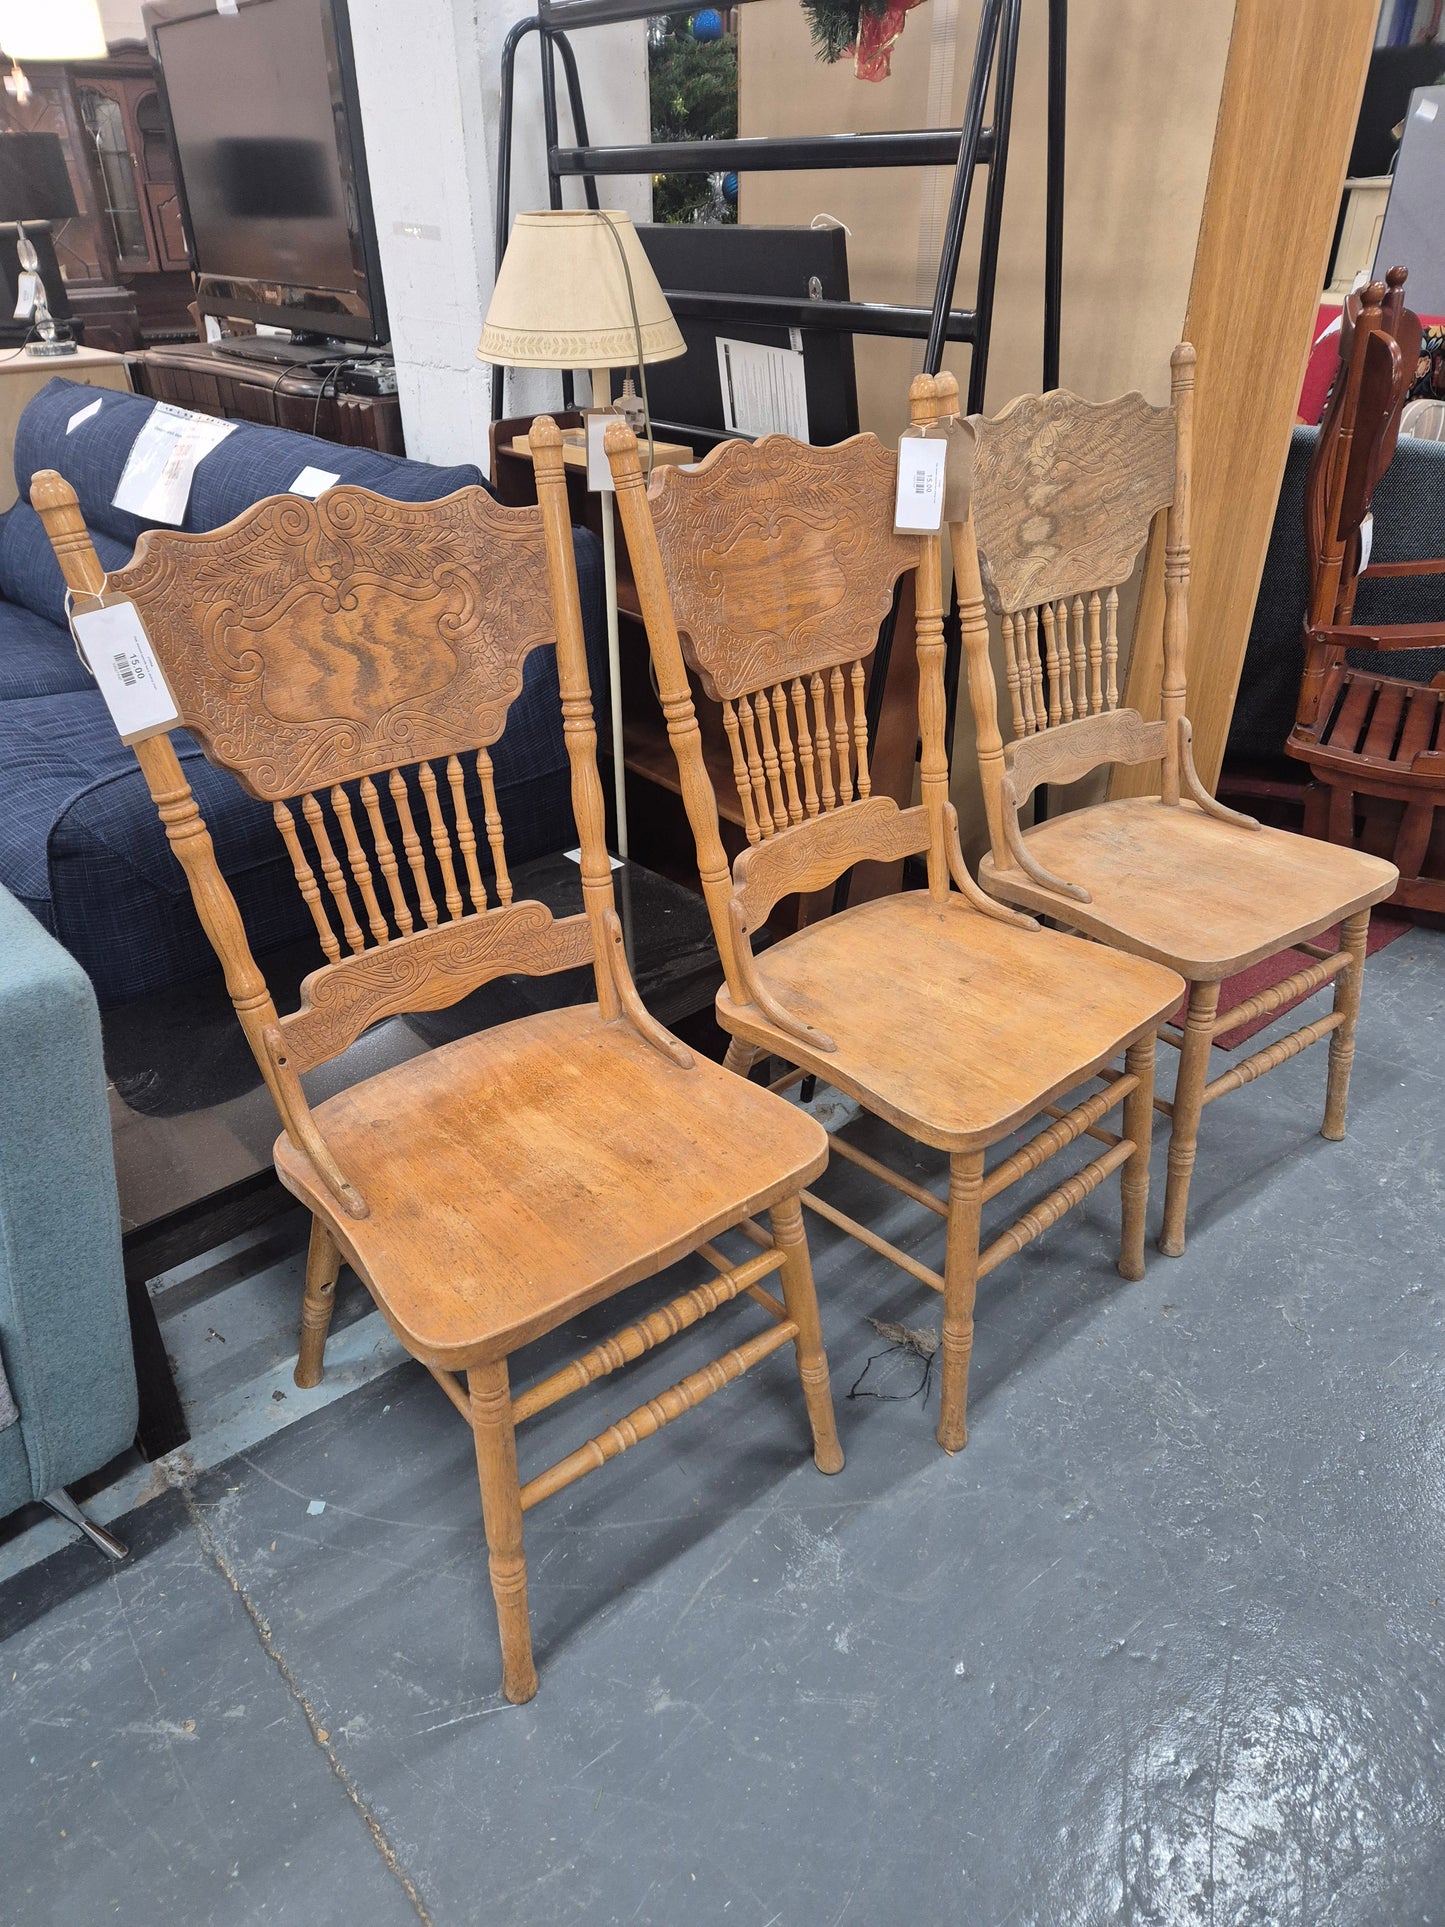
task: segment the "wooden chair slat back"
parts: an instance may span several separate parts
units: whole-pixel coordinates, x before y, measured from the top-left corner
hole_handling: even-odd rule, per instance
[[[447,1006],[503,973],[545,974],[593,962],[604,1014],[617,1014],[603,922],[613,902],[559,431],[544,417],[533,432],[539,506],[504,510],[479,488],[430,504],[401,504],[346,486],[318,499],[272,498],[210,535],[149,532],[106,590],[134,601],[184,720],[213,762],[270,803],[326,961],[304,981],[300,1009],[277,1019],[200,813],[165,737],[138,744],[137,754],[268,1080],[273,1074],[246,1009],[279,1026],[292,1070],[304,1071],[338,1053],[381,1017]],[[584,914],[559,920],[537,902],[515,902],[489,747],[501,735],[531,650],[555,642],[582,865]],[[51,472],[36,477],[32,494],[75,595],[95,595],[103,578],[70,485]]]

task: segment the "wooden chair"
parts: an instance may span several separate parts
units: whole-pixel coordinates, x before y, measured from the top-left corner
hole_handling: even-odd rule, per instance
[[[1401,874],[1394,902],[1445,913],[1445,670],[1424,681],[1348,665],[1346,651],[1407,652],[1445,648],[1445,623],[1365,625],[1353,620],[1360,580],[1399,579],[1445,573],[1445,559],[1367,563],[1362,536],[1375,488],[1392,460],[1421,341],[1420,320],[1402,304],[1406,270],[1394,268],[1347,303],[1342,320],[1340,364],[1321,425],[1306,484],[1306,534],[1311,596],[1305,622],[1305,666],[1295,724],[1285,746],[1288,754],[1308,766],[1314,780],[1306,795],[1306,833],[1392,857]]]
[[[1389,895],[1397,873],[1388,862],[1261,826],[1215,802],[1195,774],[1185,707],[1189,482],[1194,353],[1186,344],[1173,353],[1173,407],[1152,408],[1137,394],[1096,406],[1063,391],[1014,401],[996,419],[972,418],[971,508],[951,529],[991,848],[979,878],[989,892],[1119,948],[1169,965],[1190,984],[1186,1021],[1160,1030],[1181,1052],[1174,1102],[1154,1101],[1173,1120],[1160,1250],[1180,1255],[1202,1108],[1329,1036],[1331,1040],[1324,1136],[1342,1138],[1371,904]],[[1118,704],[1117,588],[1128,579],[1157,511],[1168,508],[1162,715],[1152,723]],[[1022,829],[1018,812],[1043,784],[1073,782],[1101,765],[1157,763],[1162,767],[1160,796],[1101,802]],[[1335,979],[1335,1009],[1208,1080],[1211,1040]],[[1292,948],[1309,959],[1299,973],[1226,1011],[1218,1011],[1221,981],[1251,964]],[[989,644],[984,589],[1000,617],[1015,741],[1003,748]],[[1309,940],[1343,919],[1340,946],[1328,951]]]
[[[68,483],[46,471],[31,490],[79,607],[125,597],[139,610],[186,726],[251,793],[271,801],[327,961],[304,982],[299,1009],[279,1017],[167,735],[138,742],[136,752],[284,1124],[274,1152],[280,1179],[313,1213],[296,1382],[317,1383],[340,1259],[351,1263],[403,1344],[430,1371],[473,1430],[508,1699],[522,1703],[535,1692],[522,1538],[524,1512],[651,1434],[787,1343],[794,1346],[819,1469],[842,1468],[798,1194],[826,1163],[826,1135],[808,1116],[691,1054],[646,1014],[629,976],[613,899],[558,430],[544,417],[533,431],[540,506],[506,510],[477,487],[429,505],[400,505],[355,487],[264,501],[213,534],[145,534],[130,565],[107,583]],[[487,747],[500,736],[528,653],[555,640],[580,849],[584,912],[556,920],[541,903],[513,900]],[[770,1324],[520,1485],[513,1428],[746,1292],[768,1312]],[[310,1108],[300,1080],[385,1016],[446,1007],[502,973],[544,974],[592,963],[597,1002],[506,1023],[402,1063]],[[515,1350],[697,1249],[718,1273],[514,1396],[506,1362]],[[737,1225],[765,1248],[735,1265],[709,1241]],[[485,843],[476,834],[467,764],[478,773]],[[762,1286],[779,1272],[785,1304]],[[751,1218],[770,1210],[771,1239]]]
[[[1049,932],[988,900],[965,869],[948,792],[939,542],[893,534],[897,458],[868,434],[825,450],[777,436],[722,445],[694,468],[664,470],[647,490],[630,430],[618,423],[606,438],[659,687],[726,979],[716,1014],[732,1038],[726,1063],[746,1076],[761,1051],[820,1079],[911,1136],[950,1155],[946,1202],[834,1135],[832,1149],[947,1221],[946,1259],[941,1275],[809,1191],[803,1203],[944,1296],[939,1444],[952,1453],[966,1444],[966,1396],[977,1282],[1122,1168],[1121,1274],[1142,1276],[1156,1023],[1183,991],[1175,973]],[[909,809],[871,792],[862,669],[900,574],[915,569],[922,803]],[[754,954],[749,940],[783,898],[825,889],[856,862],[927,854],[928,888],[857,904]],[[722,709],[750,846],[728,867],[687,673],[690,664]],[[1086,1133],[1105,1147],[980,1251],[981,1208]],[[985,1152],[1040,1117],[1044,1128],[985,1173]],[[911,390],[916,415],[937,412],[936,385],[921,376]],[[1104,1085],[1063,1110],[1055,1100],[1095,1078]],[[1100,1121],[1122,1102],[1122,1135]]]

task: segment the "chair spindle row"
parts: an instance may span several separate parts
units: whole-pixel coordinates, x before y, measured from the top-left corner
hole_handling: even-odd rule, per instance
[[[722,702],[723,720],[732,755],[734,775],[749,843],[756,845],[782,829],[871,795],[864,669],[861,660],[810,675],[806,689],[801,677]]]

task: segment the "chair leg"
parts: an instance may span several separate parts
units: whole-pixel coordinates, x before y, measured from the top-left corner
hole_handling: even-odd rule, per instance
[[[729,1043],[724,1060],[724,1068],[745,1078],[749,1075],[758,1054],[756,1047],[735,1037]]]
[[[467,1375],[485,1534],[489,1552],[489,1571],[497,1612],[503,1664],[503,1692],[510,1703],[523,1704],[535,1695],[538,1684],[531,1645],[521,1503],[508,1375],[505,1359],[470,1368]]]
[[[1123,1111],[1123,1133],[1136,1147],[1121,1172],[1121,1201],[1122,1231],[1118,1271],[1122,1277],[1135,1282],[1145,1275],[1145,1222],[1147,1209],[1155,1075],[1155,1040],[1152,1034],[1131,1046],[1126,1055],[1126,1071],[1139,1080],[1136,1089],[1126,1098]]]
[[[1368,907],[1344,920],[1341,932],[1341,947],[1349,952],[1352,960],[1336,980],[1333,1010],[1343,1014],[1344,1021],[1330,1038],[1325,1115],[1320,1134],[1329,1140],[1338,1141],[1345,1137],[1347,1100],[1362,992],[1370,914]]]
[[[1184,1252],[1187,1208],[1208,1071],[1214,1020],[1217,1012],[1221,986],[1217,982],[1191,984],[1173,1106],[1172,1130],[1169,1147],[1165,1201],[1159,1248],[1166,1256],[1177,1257]]]
[[[973,1336],[984,1166],[983,1151],[953,1153],[950,1161],[942,1343],[940,1415],[936,1435],[939,1445],[951,1455],[967,1444],[966,1405]]]
[[[293,1374],[295,1384],[301,1388],[312,1388],[320,1383],[323,1375],[324,1348],[334,1306],[334,1296],[341,1260],[336,1242],[320,1219],[313,1216],[306,1269],[298,1360]]]
[[[844,1458],[838,1438],[812,1272],[800,1200],[796,1196],[774,1205],[769,1213],[774,1245],[786,1255],[780,1279],[789,1318],[798,1328],[795,1347],[799,1375],[814,1442],[814,1462],[821,1472],[832,1474],[843,1469]]]
[[[65,1489],[59,1487],[44,1495],[41,1502],[55,1514],[73,1526],[110,1558],[119,1561],[128,1558],[128,1547],[104,1527],[89,1518]]]

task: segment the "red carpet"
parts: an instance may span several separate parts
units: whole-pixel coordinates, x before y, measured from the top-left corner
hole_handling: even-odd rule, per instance
[[[1266,989],[1278,984],[1306,966],[1309,960],[1290,950],[1263,960],[1222,983],[1219,1009],[1226,1011]],[[1379,908],[1372,915],[1366,953],[1372,955],[1414,927],[1409,916]],[[1233,1050],[1305,999],[1297,998],[1282,1008],[1220,1035],[1214,1041],[1218,1047]],[[1323,947],[1338,948],[1339,925],[1320,934],[1314,941]],[[1182,1021],[1184,1005],[1175,1014],[1175,1022]]]

